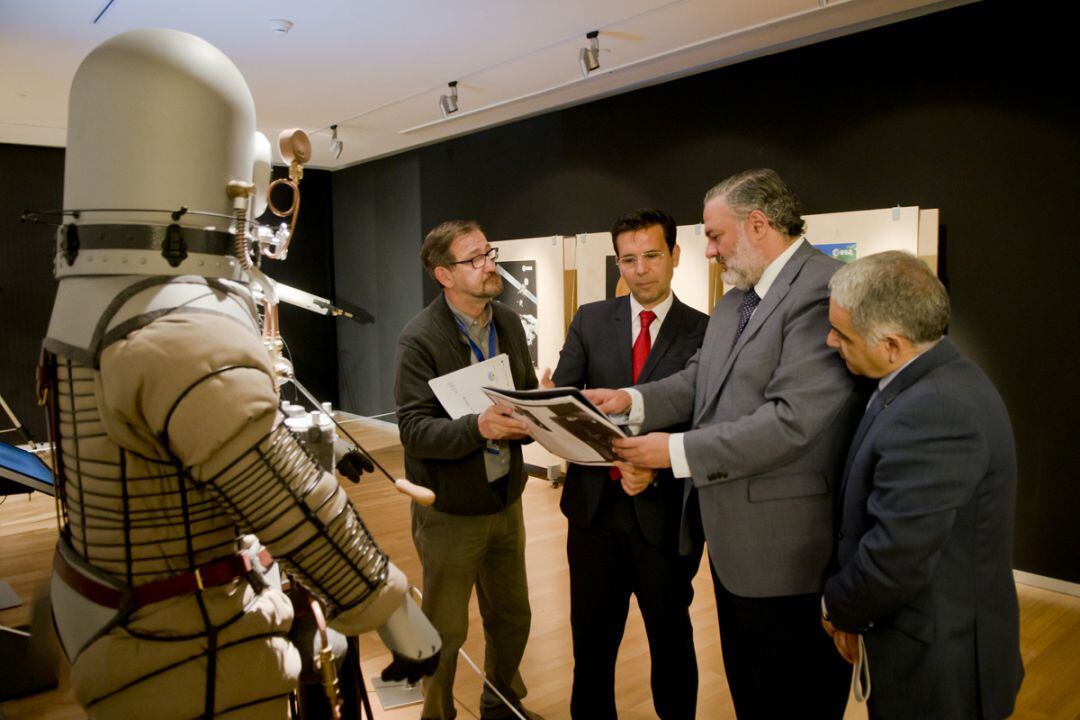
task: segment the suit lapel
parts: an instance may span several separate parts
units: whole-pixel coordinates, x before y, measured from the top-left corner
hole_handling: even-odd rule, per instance
[[[792,284],[809,257],[818,251],[805,241],[795,252],[781,270],[754,312],[743,332],[731,348],[731,344],[737,329],[738,313],[745,291],[734,290],[724,296],[732,295],[732,302],[723,308],[717,307],[718,311],[723,310],[723,316],[717,320],[724,323],[715,342],[711,344],[709,351],[718,355],[727,352],[726,359],[714,365],[717,369],[710,374],[707,393],[695,423],[709,414],[716,403],[724,383],[742,349],[767,321],[789,292]]]
[[[523,388],[525,380],[525,364],[514,362],[514,358],[524,358],[529,362],[529,355],[527,347],[519,347],[517,342],[518,334],[512,330],[516,328],[506,323],[520,323],[520,318],[513,309],[493,300],[492,305],[492,320],[496,328],[498,347],[498,354],[507,354],[510,361],[511,372],[515,388]]]
[[[673,339],[679,336],[683,331],[683,322],[685,318],[684,305],[675,297],[664,321],[661,326],[638,380],[639,384],[649,381],[654,370],[658,363],[671,347]]]
[[[452,311],[444,294],[440,293],[439,297],[434,301],[437,320],[435,326],[444,337],[449,347],[453,348],[456,353],[460,358],[460,367],[465,367],[471,363],[470,351],[468,346],[463,339]]]
[[[614,304],[615,308],[612,317],[613,325],[615,333],[614,346],[611,350],[615,354],[618,377],[622,379],[622,387],[633,385],[632,372],[632,320],[630,316],[630,305],[629,296],[623,296]]]
[[[734,290],[726,293],[717,303],[713,310],[706,336],[707,341],[700,350],[703,368],[708,368],[704,383],[698,383],[693,421],[695,427],[710,413],[715,406],[720,390],[723,378],[729,368],[728,363],[731,356],[733,339],[737,330],[738,316],[738,308],[744,292]],[[716,325],[715,338],[708,337]]]
[[[913,361],[906,367],[879,393],[872,397],[864,415],[857,428],[848,452],[842,477],[840,492],[841,498],[847,485],[848,477],[856,455],[874,424],[885,415],[889,407],[903,391],[910,387],[932,370],[952,360],[959,355],[949,338],[944,338],[932,348]]]

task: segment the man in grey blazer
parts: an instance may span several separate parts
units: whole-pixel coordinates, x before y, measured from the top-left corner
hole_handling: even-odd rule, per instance
[[[824,625],[844,658],[858,662],[863,648],[869,665],[870,718],[1000,719],[1011,715],[1023,675],[1018,636],[1018,607],[1011,562],[1017,471],[1013,436],[1007,410],[991,382],[974,363],[962,357],[944,333],[950,316],[947,292],[923,261],[907,253],[887,252],[865,257],[837,272],[831,282],[829,346],[837,349],[852,372],[878,381],[847,458],[841,491],[841,512],[836,574],[826,581],[822,604]]]
[[[434,507],[412,506],[412,534],[423,568],[423,610],[442,636],[444,650],[436,673],[424,681],[423,719],[452,720],[457,714],[452,693],[458,652],[467,635],[470,596],[475,585],[486,639],[485,668],[489,680],[529,720],[540,717],[519,706],[526,691],[518,670],[529,634],[531,619],[524,557],[525,537],[521,500],[525,477],[520,447],[528,427],[506,406],[492,405],[482,412],[451,419],[435,396],[427,381],[505,352],[516,389],[535,389],[537,382],[520,319],[513,310],[493,300],[503,289],[495,263],[498,256],[475,221],[448,221],[429,232],[421,248],[422,264],[443,289],[440,295],[405,326],[397,342],[395,395],[407,479],[436,491]],[[515,716],[486,685],[481,698],[481,720],[500,720]]]
[[[682,536],[686,547],[703,531],[711,561],[725,669],[738,718],[842,718],[851,674],[819,632],[819,597],[833,545],[833,498],[843,458],[862,404],[853,381],[838,358],[821,341],[827,330],[827,281],[841,264],[814,249],[801,237],[804,227],[796,198],[773,170],[751,170],[730,177],[706,193],[703,215],[708,242],[706,255],[725,264],[724,281],[735,286],[715,307],[701,350],[679,374],[632,389],[590,393],[606,413],[630,410],[630,423],[641,422],[643,432],[691,421],[691,430],[684,433],[653,433],[615,442],[616,452],[636,466],[671,467],[676,478],[685,478]]]

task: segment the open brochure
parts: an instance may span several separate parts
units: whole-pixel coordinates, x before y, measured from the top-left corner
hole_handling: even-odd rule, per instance
[[[513,407],[515,417],[528,424],[532,437],[550,452],[574,463],[597,466],[612,465],[616,458],[611,449],[612,440],[627,436],[624,432],[587,400],[578,389],[569,387],[523,391],[484,387],[483,392],[494,402]]]

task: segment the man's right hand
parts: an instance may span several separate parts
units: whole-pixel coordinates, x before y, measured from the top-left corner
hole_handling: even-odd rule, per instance
[[[625,413],[630,409],[632,399],[630,395],[626,390],[594,388],[582,390],[583,395],[599,410],[607,415]]]
[[[522,421],[513,417],[513,409],[506,405],[494,404],[485,409],[477,418],[479,432],[487,440],[517,440],[527,437],[528,431],[528,425]]]

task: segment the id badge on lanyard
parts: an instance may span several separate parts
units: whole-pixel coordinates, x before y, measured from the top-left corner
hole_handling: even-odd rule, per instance
[[[455,314],[455,320],[478,362],[483,362],[489,358],[494,357],[496,348],[496,335],[494,322],[493,318],[489,326],[488,351],[486,358],[480,347],[473,340],[469,334],[463,322]],[[494,456],[498,456],[500,453],[499,443],[497,441],[487,440],[484,451]]]

